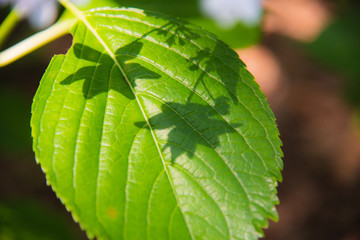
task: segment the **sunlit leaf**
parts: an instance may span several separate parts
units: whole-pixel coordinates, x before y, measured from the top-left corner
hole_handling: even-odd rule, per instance
[[[89,235],[105,239],[255,239],[263,234],[260,229],[267,226],[267,218],[276,219],[276,184],[281,178],[280,171],[282,167],[280,144],[273,114],[258,86],[236,53],[213,35],[191,24],[135,9],[115,9],[107,8],[88,11],[83,21],[75,25],[72,31],[74,37],[73,44],[66,55],[60,55],[53,58],[42,80],[34,100],[32,111],[32,132],[36,157],[47,177],[48,182],[62,201]]]

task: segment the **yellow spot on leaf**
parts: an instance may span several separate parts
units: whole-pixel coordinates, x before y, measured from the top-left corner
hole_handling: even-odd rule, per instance
[[[118,214],[117,210],[113,208],[109,208],[107,212],[108,215],[110,219],[114,219],[117,218]]]

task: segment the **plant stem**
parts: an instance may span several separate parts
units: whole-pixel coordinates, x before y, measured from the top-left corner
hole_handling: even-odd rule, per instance
[[[8,15],[5,19],[0,26],[0,49],[3,44],[8,36],[9,36],[11,32],[19,21],[20,19],[20,17],[15,7]]]
[[[68,0],[58,0],[58,2],[59,2],[70,12],[79,20],[83,22],[86,27],[90,30],[97,39],[102,46],[103,46],[105,50],[109,55],[112,58],[116,61],[115,55],[114,54],[104,41],[98,34],[94,28],[88,21],[82,11],[80,10]],[[120,66],[119,64],[119,68],[122,69]],[[124,76],[126,75],[123,72]]]
[[[76,17],[80,20],[84,21],[85,19],[85,18],[81,11],[74,5],[68,0],[58,0],[58,2],[66,8],[70,12]]]
[[[13,62],[35,50],[60,37],[68,33],[76,20],[72,19],[71,20],[61,21],[42,31],[5,50],[2,52],[0,52],[0,67],[3,67]]]

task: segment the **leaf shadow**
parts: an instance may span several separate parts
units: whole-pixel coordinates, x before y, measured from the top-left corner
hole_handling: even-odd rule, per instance
[[[238,123],[227,123],[223,117],[228,114],[230,106],[229,101],[237,102],[236,93],[236,83],[239,73],[235,71],[229,73],[226,65],[221,57],[225,48],[222,42],[217,41],[214,49],[199,49],[195,56],[188,59],[192,64],[188,69],[192,71],[201,71],[200,75],[195,81],[194,90],[201,85],[215,102],[214,106],[200,104],[192,102],[191,98],[195,91],[189,95],[185,104],[173,102],[164,102],[161,107],[161,112],[149,119],[149,124],[145,122],[136,122],[135,125],[140,128],[150,128],[156,130],[165,130],[167,134],[166,141],[163,146],[164,150],[169,149],[172,163],[180,156],[185,153],[192,158],[199,144],[211,148],[216,148],[220,143],[220,136],[234,132],[236,128],[242,125]],[[144,44],[141,40],[152,33],[164,36],[169,47],[175,44],[184,45],[189,41],[200,37],[200,35],[180,22],[168,20],[169,22],[144,34],[139,38],[116,50],[115,57],[123,72],[119,73],[119,69],[117,69],[119,81],[124,81],[131,84],[131,88],[135,88],[137,79],[160,79],[160,75],[140,64],[131,61],[138,57]],[[89,46],[77,42],[73,47],[74,56],[83,61],[93,62],[92,66],[81,67],[59,83],[63,85],[69,85],[77,81],[84,80],[82,92],[85,99],[90,99],[101,93],[109,91],[109,77],[112,73],[114,67],[118,68],[112,58],[105,52],[101,52]],[[219,82],[224,85],[229,92],[231,99],[227,97],[213,97],[210,88],[207,84],[207,78],[212,76],[213,72],[217,74]],[[135,99],[134,94],[129,87],[114,89],[129,99]],[[126,74],[126,80],[122,73]]]
[[[213,100],[214,99],[209,88],[205,82],[206,77],[214,78],[225,86],[232,100],[236,105],[239,101],[236,90],[240,74],[239,68],[247,66],[238,58],[240,57],[224,43],[216,37],[211,37],[211,33],[207,33],[204,35],[209,35],[212,41],[216,41],[215,47],[212,49],[208,48],[202,49],[200,47],[195,56],[191,57],[189,60],[193,65],[189,67],[189,70],[194,71],[202,70],[202,72],[196,81],[194,88],[195,89],[201,85]],[[160,35],[166,36],[170,35],[165,41],[169,47],[173,46],[175,44],[185,45],[186,41],[184,39],[188,41],[194,40],[199,38],[202,36],[193,30],[194,29],[188,27],[189,23],[185,21],[181,21],[176,18],[170,18],[169,22],[163,25],[155,31]],[[157,15],[150,12],[146,12],[146,15],[158,17]],[[189,102],[194,93],[194,90],[188,98]],[[236,59],[236,61],[229,62],[228,58]],[[218,78],[214,77],[213,73],[218,76]]]
[[[169,22],[163,25],[158,29],[156,30],[158,35],[162,35],[167,38],[165,42],[166,42],[169,47],[170,47],[175,44],[184,45],[186,43],[184,39],[191,40],[191,39],[195,39],[201,37],[196,33],[190,29],[186,27],[187,26],[182,23],[177,21],[169,21]]]
[[[212,78],[220,83],[224,85],[233,102],[233,103],[237,104],[239,102],[236,91],[237,87],[237,83],[240,75],[239,70],[243,64],[240,60],[238,61],[231,61],[232,67],[226,63],[227,60],[218,56],[224,56],[224,51],[227,50],[224,45],[220,40],[217,40],[216,44],[213,50],[209,48],[201,49],[197,52],[197,54],[189,59],[193,64],[193,65],[189,67],[189,70],[194,71],[201,71],[200,77],[199,75],[194,86],[194,89],[198,88],[200,84],[212,99],[214,99],[209,88],[206,83],[205,78]],[[194,91],[189,95],[188,101],[194,95],[195,91]],[[226,56],[231,58],[235,56]]]
[[[168,22],[162,25],[162,26],[151,31],[149,33],[154,31],[155,32],[159,35],[163,35],[166,39],[165,41],[169,47],[170,47],[175,44],[184,45],[187,43],[184,39],[188,40],[200,38],[200,35],[197,33],[192,29],[188,27],[189,23],[187,21],[174,17],[169,17],[168,15]],[[150,11],[144,11],[144,13],[148,16],[154,17],[162,20],[165,18],[159,16],[158,14]]]
[[[144,34],[139,38],[120,48],[115,52],[116,59],[125,73],[127,78],[131,83],[133,88],[136,88],[136,79],[158,79],[162,77],[155,72],[145,67],[138,63],[127,63],[131,60],[137,57],[140,53],[143,46],[142,39],[154,32],[160,35],[166,36],[171,35],[165,40],[169,47],[177,43],[181,45],[185,44],[183,38],[192,39],[199,37],[200,36],[175,19],[172,19],[167,23]],[[69,85],[80,80],[84,80],[83,89],[83,97],[89,100],[100,93],[108,91],[108,85],[105,78],[97,84],[90,83],[96,80],[93,75],[95,71],[106,73],[111,71],[110,67],[114,66],[114,60],[106,53],[101,52],[84,44],[76,43],[73,47],[74,54],[78,59],[92,62],[96,64],[95,66],[90,66],[82,67],[71,74],[59,83],[63,85]],[[129,99],[134,99],[135,97],[133,93],[127,89],[114,89]],[[123,75],[123,79],[126,83],[125,77]]]
[[[92,98],[100,93],[108,91],[108,83],[110,74],[115,64],[114,60],[106,53],[101,52],[83,44],[76,43],[73,47],[75,56],[79,59],[95,63],[97,65],[82,67],[59,83],[63,85],[69,85],[80,80],[84,80],[83,89],[82,91],[84,98],[88,99]],[[127,77],[133,86],[134,88],[136,85],[136,79],[159,79],[161,76],[138,63],[128,63],[129,60],[136,58],[139,54],[144,44],[138,41],[134,41],[117,50],[115,55],[118,62],[127,74]],[[132,92],[127,89],[122,88],[120,89],[113,89],[130,99],[134,99],[135,97]],[[95,71],[101,74],[96,80],[94,76]],[[123,80],[126,82],[123,75]],[[92,84],[91,82],[97,82]]]
[[[196,103],[188,103],[182,104],[178,103],[166,102],[161,105],[161,113],[158,114],[148,119],[152,130],[168,130],[167,138],[162,150],[170,149],[171,157],[171,162],[174,163],[177,158],[183,154],[186,153],[189,158],[192,158],[199,144],[211,148],[216,148],[220,143],[220,136],[224,134],[235,132],[235,129],[243,124],[237,123],[228,123],[218,115],[224,116],[229,114],[229,103],[230,99],[224,97],[215,98],[215,106],[213,107]],[[135,125],[140,128],[146,128],[150,129],[146,121],[141,122],[136,122]]]
[[[220,40],[213,38],[216,42],[214,49],[207,48],[203,49],[199,49],[195,56],[192,57],[188,60],[193,64],[188,69],[192,71],[201,71],[200,77],[199,75],[194,86],[194,90],[201,85],[212,99],[214,99],[209,88],[205,82],[205,78],[208,77],[213,78],[225,86],[234,104],[237,104],[239,101],[236,90],[240,74],[239,69],[246,66],[238,57],[237,54],[233,51]],[[160,35],[166,36],[170,35],[165,41],[169,47],[175,44],[185,45],[185,39],[188,41],[194,40],[201,37],[198,33],[194,32],[193,29],[187,27],[188,23],[172,18],[169,22],[163,25],[158,29],[154,30]],[[231,61],[231,65],[227,58],[234,58],[238,61]],[[193,91],[188,98],[189,102],[191,98],[194,95],[195,91]],[[218,77],[219,78],[214,77],[214,72]]]

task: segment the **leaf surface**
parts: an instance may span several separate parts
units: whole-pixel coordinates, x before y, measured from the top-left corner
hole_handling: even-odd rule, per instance
[[[117,9],[105,8],[88,11],[72,30],[74,38],[73,43],[67,54],[54,57],[42,79],[33,104],[31,125],[36,157],[46,175],[48,182],[65,205],[89,235],[104,239],[255,239],[262,235],[261,228],[267,227],[267,218],[278,219],[274,205],[278,202],[276,195],[277,180],[281,180],[280,172],[282,168],[280,142],[273,114],[257,84],[235,52],[211,34],[193,25],[145,11],[125,8]]]

